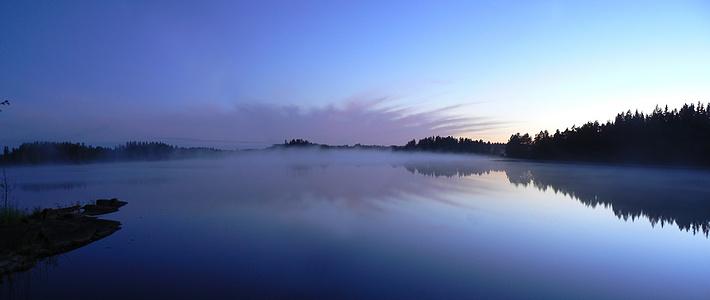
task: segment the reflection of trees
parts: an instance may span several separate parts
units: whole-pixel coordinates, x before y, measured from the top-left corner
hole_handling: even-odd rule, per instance
[[[487,174],[492,171],[505,171],[509,182],[517,186],[533,186],[542,191],[550,190],[570,197],[589,207],[603,206],[611,209],[619,219],[634,220],[642,216],[647,218],[653,226],[657,225],[676,224],[681,231],[702,232],[706,237],[710,232],[710,172],[664,169],[651,169],[599,166],[584,166],[549,164],[534,164],[518,162],[498,162],[492,161],[470,164],[415,164],[405,165],[406,169],[413,173],[434,176],[466,176]]]
[[[58,266],[60,258],[59,256],[51,256],[40,260],[40,262],[34,268],[18,273],[8,275],[4,278],[0,278],[0,299],[30,299],[41,298],[35,290],[36,289],[41,286],[47,286],[49,283],[49,272]]]
[[[462,177],[474,175],[481,175],[488,174],[495,171],[503,171],[503,166],[492,161],[482,160],[475,163],[468,163],[460,161],[439,161],[408,163],[404,164],[405,168],[412,173],[435,177]]]

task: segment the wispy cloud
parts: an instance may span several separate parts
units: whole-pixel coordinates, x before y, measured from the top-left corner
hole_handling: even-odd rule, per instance
[[[477,116],[467,116],[457,112],[460,106],[454,106],[415,112],[414,108],[392,106],[388,106],[389,102],[384,99],[350,101],[340,106],[332,105],[312,108],[259,104],[239,105],[231,109],[216,112],[211,110],[185,112],[165,117],[157,127],[167,136],[179,136],[208,137],[218,139],[262,140],[266,143],[279,142],[287,138],[304,138],[323,143],[340,144],[365,143],[370,144],[401,144],[409,139],[433,135],[455,135],[463,133],[471,134],[505,125],[505,123]]]
[[[119,141],[129,139],[160,139],[181,144],[204,144],[222,146],[252,145],[256,147],[280,142],[290,138],[305,138],[317,142],[333,144],[352,144],[357,143],[390,145],[403,143],[410,139],[434,135],[474,135],[479,132],[504,126],[504,122],[483,117],[467,115],[462,112],[463,105],[455,105],[425,110],[395,105],[385,97],[368,100],[351,99],[339,105],[328,105],[317,107],[303,107],[295,105],[278,105],[258,103],[248,104],[239,104],[229,108],[205,106],[169,112],[143,112],[136,114],[129,112],[117,112],[109,114],[105,111],[77,113],[64,120],[59,117],[50,118],[42,122],[33,122],[30,129],[26,124],[23,131],[26,137],[33,136],[38,139],[64,139],[87,141]],[[21,118],[13,126],[23,126]]]

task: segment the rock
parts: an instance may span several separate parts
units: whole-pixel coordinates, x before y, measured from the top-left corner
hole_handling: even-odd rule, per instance
[[[87,204],[82,208],[84,209],[83,214],[91,216],[94,216],[106,214],[118,211],[118,208],[114,207],[104,206],[100,206],[91,204]]]
[[[119,208],[127,204],[127,202],[121,201],[115,198],[111,199],[100,199],[96,200],[96,204],[88,204],[83,207],[85,215],[89,215],[93,216],[97,215],[101,215],[118,211]]]
[[[39,217],[44,218],[42,219],[53,218],[59,218],[66,217],[66,216],[78,214],[81,207],[78,205],[76,205],[71,207],[52,209],[45,209],[40,212]]]
[[[72,245],[84,243],[89,241],[93,238],[96,228],[95,224],[88,222],[72,222],[53,220],[45,223],[42,227],[42,235],[48,242],[46,246],[47,249],[54,250],[64,249],[72,246]]]
[[[116,207],[118,208],[123,206],[127,204],[127,202],[121,201],[115,198],[111,198],[113,199],[100,199],[96,200],[96,205],[99,206],[112,207]]]

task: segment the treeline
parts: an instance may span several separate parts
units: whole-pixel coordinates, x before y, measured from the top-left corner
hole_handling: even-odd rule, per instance
[[[130,142],[114,147],[105,147],[85,145],[84,143],[56,142],[34,142],[30,143],[24,143],[15,148],[4,147],[0,162],[4,164],[35,164],[58,163],[85,163],[105,161],[144,160],[160,160],[192,157],[200,155],[224,153],[226,151],[210,148],[187,148],[174,146],[160,142]]]
[[[304,139],[291,139],[290,141],[286,140],[284,142],[283,146],[286,147],[301,147],[306,146],[304,147],[313,146],[321,146]]]
[[[553,135],[544,130],[534,136],[517,134],[511,136],[505,148],[506,156],[517,158],[560,160],[570,160],[631,163],[686,164],[710,165],[710,103],[705,106],[699,104],[685,104],[679,109],[669,110],[667,106],[663,109],[657,107],[649,114],[628,111],[617,115],[615,119],[602,124],[598,122],[589,122],[579,127],[574,126],[563,131],[557,130]]]
[[[413,139],[404,146],[398,146],[394,147],[395,150],[408,151],[422,151],[439,152],[462,153],[493,154],[499,155],[503,153],[505,148],[505,144],[499,143],[484,142],[483,140],[475,140],[467,138],[457,138],[450,136],[445,137],[437,136],[420,139],[419,141]]]
[[[285,140],[283,144],[276,144],[269,149],[290,148],[307,148],[330,149],[360,149],[383,150],[406,151],[421,151],[436,152],[459,153],[469,153],[486,154],[503,155],[506,145],[502,143],[497,143],[485,142],[482,140],[475,140],[467,138],[457,138],[450,136],[445,137],[437,136],[433,136],[418,140],[414,139],[403,146],[390,146],[368,145],[357,144],[351,145],[329,145],[313,143],[304,139],[297,139]]]

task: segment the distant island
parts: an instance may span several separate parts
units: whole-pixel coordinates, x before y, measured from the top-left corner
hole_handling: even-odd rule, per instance
[[[355,144],[353,145],[331,145],[314,143],[309,141],[305,139],[292,139],[290,140],[285,140],[283,144],[276,144],[272,146],[265,149],[266,150],[271,150],[300,148],[307,149],[307,148],[322,149],[326,150],[327,149],[357,149],[380,150],[390,150],[392,146],[370,145]]]
[[[160,142],[130,142],[114,147],[106,147],[86,145],[82,143],[62,142],[33,142],[22,144],[15,148],[4,147],[0,160],[0,164],[11,165],[66,164],[80,164],[100,162],[135,161],[147,161],[222,156],[236,153],[239,151],[196,147],[188,148],[176,146]],[[465,138],[443,137],[435,136],[422,139],[418,141],[413,140],[403,146],[359,145],[330,145],[314,143],[304,139],[291,139],[264,149],[263,151],[288,149],[355,150],[399,151],[408,152],[416,151],[502,155],[506,144],[487,142]]]
[[[404,146],[395,146],[363,145],[359,144],[351,145],[342,145],[336,146],[313,143],[304,139],[293,139],[289,141],[284,141],[284,144],[274,145],[268,149],[299,148],[304,148],[313,147],[321,149],[368,149],[372,150],[413,151],[439,152],[452,153],[466,153],[487,154],[500,155],[504,154],[505,144],[499,143],[484,142],[483,140],[474,140],[467,138],[457,138],[450,136],[444,137],[436,136],[421,139],[418,141],[414,139],[410,141]]]

